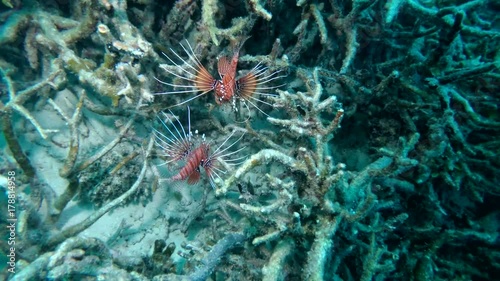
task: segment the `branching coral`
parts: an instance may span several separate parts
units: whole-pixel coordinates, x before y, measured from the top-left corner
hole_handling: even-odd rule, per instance
[[[120,268],[113,264],[111,251],[102,242],[96,239],[87,239],[76,237],[65,240],[54,252],[48,252],[38,258],[22,271],[14,276],[11,280],[22,280],[47,278],[57,280],[68,278],[80,278],[83,276],[98,276],[98,278],[110,279],[113,278],[141,280],[147,280],[146,278],[135,272],[130,273]]]
[[[46,247],[50,247],[58,244],[66,239],[66,238],[71,237],[77,234],[91,225],[101,217],[112,209],[121,204],[129,197],[136,192],[144,178],[147,170],[149,166],[148,158],[151,151],[154,142],[151,138],[147,147],[145,151],[144,159],[142,168],[134,184],[124,193],[114,200],[110,202],[98,210],[93,214],[82,222],[56,234],[49,238],[45,244]]]
[[[498,117],[499,37],[494,1],[478,0],[461,2],[404,0],[378,1],[275,1],[247,0],[234,7],[233,1],[185,0],[165,5],[152,1],[56,1],[46,2],[31,0],[18,5],[19,1],[5,1],[19,8],[5,11],[0,18],[5,28],[0,28],[1,111],[2,131],[10,152],[4,171],[18,164],[25,176],[19,178],[17,196],[19,203],[16,249],[19,259],[13,280],[45,278],[60,279],[77,278],[83,275],[141,280],[264,279],[347,280],[400,279],[411,275],[416,280],[441,279],[492,279],[491,271],[498,270],[498,217],[493,196],[498,193],[500,165],[498,161],[500,122]],[[201,184],[186,189],[161,180],[169,172],[158,166],[150,137],[151,119],[159,111],[176,103],[175,98],[157,98],[152,105],[151,89],[158,86],[154,78],[163,58],[156,53],[180,46],[176,43],[184,39],[193,42],[194,52],[207,68],[215,73],[217,58],[228,53],[227,41],[252,36],[241,51],[240,68],[261,63],[272,71],[279,69],[288,74],[279,90],[265,94],[261,108],[269,117],[251,109],[245,125],[234,119],[247,108],[242,102],[235,113],[205,105],[202,98],[193,103],[193,127],[202,128],[207,138],[216,142],[235,130],[246,135],[240,142],[249,158],[237,165],[222,163],[227,171],[217,182],[215,192]],[[113,209],[119,217],[122,205],[136,213],[157,214],[131,222],[121,217],[107,244],[85,232]],[[71,226],[71,211],[89,196],[96,210]],[[119,248],[133,239],[143,250],[134,258],[124,258]],[[153,200],[134,205],[134,198],[156,190]],[[159,201],[178,206],[181,214],[157,206]],[[41,150],[51,162],[40,161]]]
[[[250,30],[254,23],[254,20],[249,16],[245,18],[238,18],[234,19],[233,25],[229,28],[223,29],[217,27],[217,23],[215,15],[219,14],[218,1],[214,0],[204,0],[202,6],[202,21],[204,26],[207,30],[213,43],[217,46],[221,43],[219,37],[224,37],[227,39],[233,39],[236,34],[242,33],[246,33]]]
[[[237,205],[231,202],[226,202],[227,206],[241,213],[253,221],[265,221],[274,225],[268,232],[253,239],[252,243],[256,246],[286,237],[299,237],[306,234],[304,228],[308,229],[315,238],[306,261],[307,266],[302,278],[309,280],[322,280],[335,272],[327,272],[325,262],[331,254],[333,245],[337,239],[333,239],[333,233],[339,229],[365,229],[364,220],[368,217],[377,216],[375,210],[386,205],[391,206],[393,202],[378,202],[372,190],[373,181],[379,175],[384,181],[398,176],[402,171],[395,168],[408,162],[414,166],[414,161],[406,159],[408,152],[413,149],[416,141],[412,140],[409,144],[403,142],[401,151],[389,157],[383,157],[369,165],[362,171],[355,174],[346,172],[343,164],[334,164],[329,152],[327,144],[335,130],[339,128],[343,112],[334,95],[325,97],[318,75],[318,69],[313,70],[309,75],[304,68],[297,72],[307,86],[308,92],[291,93],[286,91],[280,91],[280,96],[274,99],[275,107],[286,109],[292,118],[286,119],[267,118],[272,123],[286,127],[287,138],[304,139],[306,145],[294,149],[294,158],[279,151],[288,151],[288,147],[274,143],[275,149],[262,150],[254,154],[233,173],[216,193],[220,195],[227,193],[229,188],[236,181],[241,182],[249,172],[259,166],[274,162],[278,162],[292,171],[302,174],[281,179],[268,175],[267,180],[261,183],[260,187],[269,190],[260,190],[262,194],[273,193],[275,198],[274,202],[268,205],[241,203]],[[379,256],[364,267],[367,275],[379,270],[376,264],[382,262]],[[326,122],[320,117],[324,111],[330,112],[330,121]],[[299,211],[292,214],[285,211],[297,205],[302,206]],[[403,215],[396,220],[400,222],[406,220]],[[266,143],[273,142],[268,139],[261,139]],[[399,165],[393,165],[396,158]],[[385,268],[387,275],[390,270]],[[315,222],[309,221],[313,217]],[[302,112],[296,109],[301,108]]]
[[[4,81],[7,86],[9,98],[10,99],[6,104],[0,103],[1,116],[2,122],[2,131],[11,151],[15,158],[18,164],[29,179],[34,176],[35,172],[30,162],[27,158],[19,143],[11,123],[13,111],[15,111],[23,116],[32,123],[35,128],[43,138],[47,138],[47,133],[52,131],[44,129],[41,126],[27,109],[22,105],[25,102],[41,88],[48,84],[57,74],[53,75],[46,80],[32,87],[18,93],[15,90],[12,81],[4,69],[0,69]]]
[[[13,111],[14,111],[30,121],[42,138],[46,139],[49,133],[56,132],[49,129],[44,129],[27,109],[23,105],[26,101],[36,94],[39,90],[45,86],[50,85],[54,79],[60,72],[58,71],[54,72],[42,82],[38,83],[33,86],[22,91],[16,92],[13,84],[6,70],[1,69],[2,76],[5,83],[7,85],[9,100],[5,105],[1,103],[4,118],[9,118]]]

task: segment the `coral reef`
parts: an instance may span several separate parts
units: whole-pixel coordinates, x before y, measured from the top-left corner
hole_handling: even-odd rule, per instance
[[[500,40],[499,3],[491,0],[450,1],[422,0],[331,0],[327,1],[293,0],[188,0],[170,1],[130,0],[42,1],[34,0],[4,0],[0,6],[0,100],[1,148],[2,224],[7,225],[15,218],[15,229],[3,228],[0,246],[4,268],[0,276],[9,280],[119,279],[124,280],[357,280],[390,279],[430,280],[439,279],[492,280],[500,270],[498,241],[500,215],[496,202],[500,193],[500,94]],[[221,172],[211,181],[203,177],[196,186],[167,180],[179,171],[165,164],[153,133],[156,116],[168,107],[181,124],[190,124],[198,130],[190,133],[219,145],[234,135],[240,137],[234,159],[246,159],[238,165],[220,158]],[[184,106],[170,108],[194,97],[170,86],[181,76],[189,82],[189,66],[181,40],[189,41],[193,57],[211,73],[217,73],[219,57],[232,55],[232,42],[248,37],[238,60],[238,77],[246,75],[257,65],[281,76],[263,89],[256,109],[242,99],[226,105],[215,103],[212,95],[190,100],[191,116],[188,122]],[[170,91],[178,94],[153,95]]]

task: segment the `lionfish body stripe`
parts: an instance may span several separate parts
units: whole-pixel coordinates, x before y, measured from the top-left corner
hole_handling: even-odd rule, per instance
[[[208,144],[203,143],[191,152],[187,157],[187,161],[185,165],[181,169],[178,174],[174,175],[170,179],[174,181],[181,180],[185,180],[193,176],[193,179],[187,183],[193,184],[197,182],[199,178],[199,168],[208,157],[209,150],[210,148]]]
[[[218,105],[228,102],[232,99],[234,95],[235,89],[234,77],[230,75],[225,75],[219,83],[218,82],[214,90],[216,98],[215,100]]]

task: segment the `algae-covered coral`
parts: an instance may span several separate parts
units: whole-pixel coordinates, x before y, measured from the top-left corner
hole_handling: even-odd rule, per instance
[[[500,192],[500,126],[499,105],[500,29],[498,1],[378,0],[315,1],[303,0],[181,0],[177,1],[119,0],[54,1],[14,0],[0,4],[0,114],[2,133],[1,149],[2,220],[2,276],[11,280],[152,280],[364,280],[381,279],[428,280],[438,279],[491,280],[500,270],[498,240],[500,213],[495,203]],[[181,124],[191,124],[193,137],[221,144],[231,134],[244,135],[238,144],[238,165],[226,165],[212,187],[206,179],[193,186],[169,180],[182,163],[165,165],[154,139],[155,119],[159,112],[192,98],[173,87],[189,61],[180,42],[189,41],[190,51],[210,73],[218,72],[220,58],[232,55],[231,43],[248,37],[237,62],[242,76],[260,63],[269,72],[278,71],[284,75],[268,86],[257,109],[241,99],[230,105],[218,105],[210,92],[189,102],[192,117],[187,121],[185,105],[170,108]],[[154,95],[175,90],[174,95]]]

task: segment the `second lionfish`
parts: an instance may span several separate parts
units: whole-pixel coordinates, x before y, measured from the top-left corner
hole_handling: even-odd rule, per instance
[[[169,110],[169,115],[163,113],[158,119],[165,129],[161,131],[154,128],[155,142],[162,152],[160,155],[165,159],[164,164],[183,164],[178,172],[167,180],[172,181],[178,181],[187,180],[187,184],[196,184],[200,179],[201,173],[201,169],[203,169],[209,180],[212,187],[215,188],[215,183],[216,179],[222,180],[221,176],[228,171],[222,166],[232,166],[237,165],[247,157],[243,156],[234,158],[233,156],[241,151],[244,147],[231,151],[229,150],[233,147],[240,141],[243,135],[229,145],[226,145],[233,136],[235,131],[229,134],[222,143],[216,149],[212,151],[210,142],[206,141],[204,134],[200,141],[195,140],[192,131],[191,133],[190,111],[188,106],[188,126],[186,131],[177,117]]]

